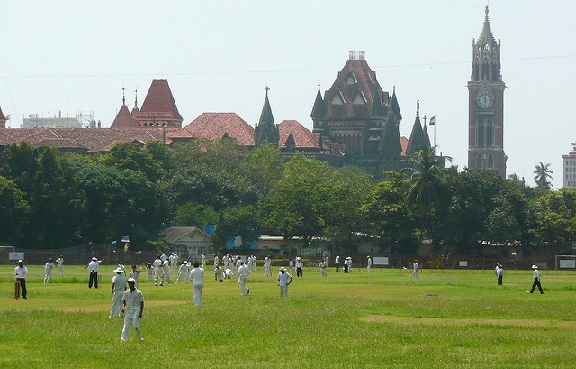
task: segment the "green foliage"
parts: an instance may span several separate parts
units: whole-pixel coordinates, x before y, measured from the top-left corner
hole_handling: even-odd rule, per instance
[[[554,178],[550,174],[554,172],[549,169],[550,163],[545,164],[541,161],[538,166],[536,164],[534,172],[535,176],[534,179],[537,187],[542,188],[547,190],[551,188],[552,184],[550,180]]]
[[[28,222],[28,218],[30,210],[30,204],[24,199],[25,195],[23,191],[18,188],[16,184],[12,181],[0,176],[0,242],[3,244],[20,244],[24,236],[23,229]]]
[[[536,239],[537,244],[541,247],[545,247],[549,248],[551,252],[571,252],[571,248],[576,242],[576,190],[572,189],[563,189],[556,191],[549,191],[536,201],[534,205],[535,226],[531,230]]]
[[[176,213],[176,219],[178,226],[198,226],[214,224],[218,223],[219,216],[212,206],[210,206],[189,202],[177,208]]]

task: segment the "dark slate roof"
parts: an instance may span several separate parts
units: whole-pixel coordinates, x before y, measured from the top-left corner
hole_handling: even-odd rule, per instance
[[[430,145],[429,141],[426,134],[425,134],[420,121],[419,115],[417,114],[410,136],[406,152],[408,156],[413,153],[423,146],[429,147]]]
[[[326,115],[326,109],[324,100],[323,100],[319,89],[318,91],[315,102],[310,115],[312,119],[324,118]]]

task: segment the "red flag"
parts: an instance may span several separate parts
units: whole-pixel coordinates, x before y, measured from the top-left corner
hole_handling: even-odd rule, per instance
[[[436,125],[436,116],[432,116],[430,119],[429,124],[431,126]]]
[[[10,120],[10,115],[6,115],[5,119],[6,117],[6,120]]]

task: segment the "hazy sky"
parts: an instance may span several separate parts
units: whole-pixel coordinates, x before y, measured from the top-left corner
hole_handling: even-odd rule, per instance
[[[310,114],[319,84],[322,92],[330,87],[347,60],[349,50],[365,51],[368,64],[374,70],[383,89],[389,91],[395,86],[402,113],[401,134],[409,137],[419,100],[421,116],[437,116],[436,143],[443,154],[451,156],[460,169],[467,165],[468,133],[468,92],[466,85],[471,75],[472,40],[480,36],[487,2],[478,0],[389,0],[344,1],[314,0],[202,0],[140,1],[128,0],[35,0],[0,0],[2,27],[0,37],[0,105],[4,113],[11,115],[10,127],[21,127],[23,117],[32,114],[74,116],[79,112],[92,112],[105,128],[110,126],[121,104],[122,86],[126,88],[127,106],[132,107],[136,88],[141,106],[153,78],[167,79],[186,125],[203,112],[235,112],[252,126],[257,122],[262,108],[266,85],[271,88],[269,95],[276,123],[286,119],[294,119],[312,129]],[[501,41],[502,78],[507,87],[504,97],[504,149],[508,156],[508,174],[516,173],[533,186],[534,166],[541,161],[552,165],[555,189],[562,186],[562,154],[569,153],[576,138],[572,115],[576,99],[576,0],[494,0],[489,3],[491,27],[495,38]]]

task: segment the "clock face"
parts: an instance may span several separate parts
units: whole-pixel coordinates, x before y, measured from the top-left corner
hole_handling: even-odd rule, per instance
[[[487,108],[493,105],[493,98],[491,94],[487,93],[482,93],[478,95],[477,100],[478,105],[482,108]]]

